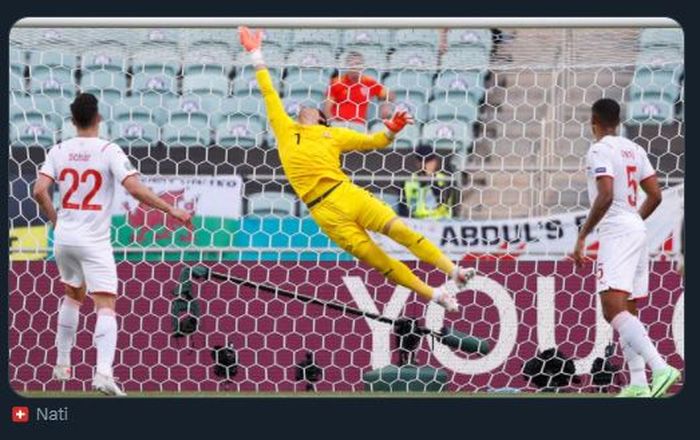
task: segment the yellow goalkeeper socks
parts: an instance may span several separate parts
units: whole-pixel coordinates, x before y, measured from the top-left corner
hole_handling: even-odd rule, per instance
[[[448,275],[452,274],[455,268],[455,264],[439,249],[430,241],[410,228],[400,219],[397,218],[392,221],[386,234],[392,239],[398,243],[404,246],[421,261],[431,264]]]

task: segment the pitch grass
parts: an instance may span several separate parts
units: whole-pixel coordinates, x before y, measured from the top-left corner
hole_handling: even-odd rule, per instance
[[[504,398],[525,399],[529,398],[552,399],[564,398],[568,399],[611,398],[617,394],[603,393],[541,393],[523,392],[519,393],[457,392],[368,392],[300,392],[293,393],[287,392],[274,393],[268,392],[259,393],[255,392],[233,392],[229,391],[209,392],[155,392],[129,392],[126,398],[164,398],[168,399],[215,398],[322,398],[330,399],[335,398],[439,398],[455,399]],[[85,398],[110,398],[98,392],[80,392],[72,391],[68,392],[54,391],[28,391],[17,394],[27,398],[58,398],[62,399]]]

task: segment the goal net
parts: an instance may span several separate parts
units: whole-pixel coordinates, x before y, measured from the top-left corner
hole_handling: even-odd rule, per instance
[[[370,87],[334,100],[357,109],[355,121],[335,119],[332,123],[370,132],[382,128],[381,118],[397,109],[408,109],[416,119],[387,149],[344,155],[343,167],[353,181],[381,198],[455,260],[477,268],[479,275],[458,297],[462,311],[446,315],[343,252],[322,233],[294,194],[283,172],[252,69],[238,44],[235,28],[16,28],[11,31],[9,141],[10,305],[9,357],[11,386],[18,391],[88,390],[96,357],[90,338],[96,317],[88,300],[83,307],[73,360],[75,379],[63,384],[51,380],[57,312],[62,290],[52,250],[52,232],[31,198],[31,186],[50,146],[76,134],[67,107],[78,91],[96,94],[102,115],[101,136],[122,146],[149,186],[166,200],[194,213],[194,228],[180,227],[122,193],[113,210],[112,237],[120,282],[117,310],[120,327],[114,373],[127,392],[304,391],[363,391],[367,386],[363,373],[400,362],[392,326],[223,282],[188,280],[186,269],[202,264],[219,272],[337,302],[393,318],[408,316],[437,331],[446,324],[489,343],[489,354],[460,354],[427,337],[418,344],[411,362],[447,373],[445,391],[464,392],[561,390],[581,392],[614,391],[627,382],[620,351],[608,347],[618,338],[604,321],[594,290],[595,235],[587,244],[591,262],[577,270],[566,256],[587,213],[584,156],[591,142],[590,105],[602,96],[618,100],[623,106],[623,134],[647,149],[664,191],[664,202],[647,223],[652,257],[649,295],[639,314],[663,356],[674,366],[683,367],[683,284],[679,269],[683,207],[684,149],[683,39],[679,29],[603,28],[268,28],[262,52],[289,114],[303,105],[323,106],[332,79],[341,82],[357,69],[390,92],[376,94]],[[382,236],[375,239],[435,287],[446,278]],[[434,173],[420,170],[436,163]]]

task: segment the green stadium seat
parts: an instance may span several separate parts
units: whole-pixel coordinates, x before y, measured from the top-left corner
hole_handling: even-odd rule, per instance
[[[419,120],[414,125],[408,125],[394,138],[393,147],[399,149],[413,149],[418,145],[420,138],[420,133],[421,129]],[[375,121],[370,128],[370,132],[385,131],[386,129],[382,121]]]
[[[150,29],[139,29],[137,37],[140,42],[140,46],[144,48],[152,49],[162,48],[168,50],[175,50],[180,42],[184,39],[177,28],[152,28]]]
[[[424,143],[429,145],[445,154],[464,152],[470,151],[473,138],[473,132],[472,125],[460,120],[454,120],[452,121],[433,121],[424,125],[422,139]]]
[[[148,108],[152,117],[158,125],[162,125],[167,122],[170,111],[176,107],[177,103],[177,97],[171,93],[144,92],[134,94],[127,100],[122,101],[136,106]]]
[[[331,49],[323,47],[315,47],[313,48],[303,48],[293,50],[288,57],[285,81],[290,81],[288,80],[309,82],[321,80],[329,81],[329,78],[336,66],[336,60]]]
[[[261,92],[258,86],[257,78],[252,77],[236,77],[232,82],[232,93],[234,97],[239,97],[252,96],[261,97]],[[277,90],[279,90],[279,82],[274,83]]]
[[[138,121],[123,121],[114,123],[112,130],[115,143],[122,147],[149,147],[157,144],[159,140],[159,128],[155,123],[151,122],[146,123]]]
[[[263,100],[261,98],[254,96],[243,96],[239,97],[227,98],[222,101],[219,111],[212,113],[212,121],[213,125],[217,125],[223,120],[228,117],[237,117],[256,118],[262,121],[265,117],[265,109]]]
[[[69,102],[67,99],[59,98],[53,98],[43,95],[26,95],[22,93],[12,93],[10,96],[10,120],[17,118],[23,119],[30,118],[33,122],[50,120],[53,125],[60,126],[61,121],[66,117],[70,115]]]
[[[426,103],[422,100],[414,101],[407,99],[401,99],[397,98],[397,99],[394,103],[393,111],[408,111],[416,120],[421,121],[428,121],[428,107]]]
[[[291,72],[284,81],[284,95],[301,100],[308,98],[318,101],[324,100],[326,96],[330,80],[326,70],[319,69],[301,69]]]
[[[236,29],[205,29],[203,31],[190,32],[187,43],[190,53],[217,51],[230,54],[242,50],[241,45],[238,43],[239,37]]]
[[[297,200],[295,196],[291,194],[279,192],[262,192],[248,195],[247,200],[247,212],[249,215],[266,216],[277,216],[282,217],[295,215]]]
[[[127,79],[124,72],[109,71],[103,70],[99,70],[97,71],[84,71],[80,83],[81,89],[92,88],[108,88],[117,89],[126,93],[127,89]]]
[[[408,70],[403,71],[392,71],[384,81],[384,85],[388,87],[391,91],[395,93],[397,100],[405,100],[415,103],[426,102],[432,89],[433,81],[433,73],[431,72]]]
[[[393,39],[392,31],[387,29],[361,29],[346,29],[342,31],[342,44],[347,48],[354,50],[367,47],[386,48],[390,46]]]
[[[663,124],[667,124],[673,122],[674,110],[674,103],[665,99],[647,99],[641,100],[632,100],[627,103],[627,118],[625,122],[630,125]]]
[[[671,101],[676,101],[680,94],[680,84],[679,79],[673,70],[663,70],[644,68],[638,68],[635,72],[630,89],[630,99],[634,100],[661,96]]]
[[[165,145],[169,147],[182,146],[186,147],[205,146],[209,145],[210,141],[210,134],[208,129],[199,128],[188,125],[172,124],[166,124],[162,129],[162,140]]]
[[[216,133],[215,138],[216,145],[227,147],[237,146],[241,147],[250,148],[258,146],[262,144],[266,134],[264,126],[261,120],[257,118],[250,118],[243,116],[234,116],[232,115],[219,122],[215,129]]]
[[[290,45],[291,35],[291,29],[277,29],[271,28],[269,29],[263,29],[263,44],[265,48],[266,61],[268,58],[268,50],[275,47],[279,50],[286,51]]]
[[[466,46],[480,47],[490,52],[493,43],[491,31],[488,29],[482,29],[450,28],[447,33],[447,43],[448,47],[452,48]]]
[[[489,68],[490,53],[486,48],[475,46],[460,46],[449,48],[442,58],[442,63],[441,67],[444,69],[459,70],[473,70],[484,71]]]
[[[56,143],[58,127],[50,123],[44,123],[19,121],[10,124],[10,145],[14,147],[21,147],[36,146],[49,147]]]
[[[405,47],[409,46],[411,47],[422,46],[434,48],[437,48],[440,42],[440,30],[434,29],[400,29],[402,30],[397,30],[394,36],[394,43],[396,47]]]
[[[444,70],[438,73],[433,91],[435,99],[459,99],[466,100],[467,97],[474,102],[481,102],[485,95],[484,80],[484,74],[482,71]]]
[[[432,72],[436,70],[438,65],[438,57],[437,50],[427,47],[412,47],[398,48],[390,57],[390,65],[392,69],[411,70],[420,70],[428,72]]]
[[[662,29],[646,29],[641,32],[640,39],[640,45],[643,49],[657,47],[673,48],[682,52],[683,51],[684,39],[683,30],[679,28],[677,29]]]
[[[478,105],[467,99],[442,99],[433,101],[428,104],[429,114],[428,120],[448,121],[462,121],[472,123],[476,121],[478,117]]]
[[[24,77],[26,65],[25,52],[11,46],[10,51],[10,91],[25,91]]]
[[[323,47],[325,46],[331,49],[337,48],[340,44],[340,40],[341,34],[339,30],[326,28],[324,29],[305,29],[296,29],[292,31],[292,47],[297,48],[301,46],[318,46]]]
[[[229,95],[229,81],[227,77],[219,74],[212,74],[208,73],[202,74],[193,74],[191,73],[184,76],[183,81],[183,94],[215,95],[220,97]]]
[[[92,72],[97,71],[107,71],[120,73],[123,75],[126,71],[126,61],[127,55],[123,48],[119,47],[101,46],[99,50],[86,52],[81,55],[81,69],[84,71],[88,71]]]
[[[75,56],[62,53],[50,52],[31,52],[29,58],[30,91],[34,93],[41,93],[53,97],[61,96],[70,97],[74,96],[76,85],[74,75],[77,68],[77,60]]]
[[[230,51],[222,51],[216,48],[198,47],[196,51],[188,53],[184,60],[183,73],[185,77],[192,75],[211,75],[228,77],[234,60]]]

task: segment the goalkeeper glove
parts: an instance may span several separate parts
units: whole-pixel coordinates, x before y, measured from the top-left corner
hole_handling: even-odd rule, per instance
[[[264,64],[261,51],[262,39],[262,32],[258,30],[253,31],[242,25],[238,30],[241,44],[250,55],[254,65],[260,65]]]
[[[402,130],[407,124],[413,124],[413,120],[412,116],[405,111],[398,111],[393,115],[392,119],[388,120],[384,120],[385,126],[389,129],[392,134],[395,134]]]

